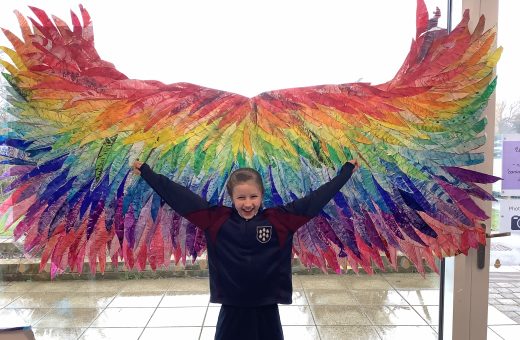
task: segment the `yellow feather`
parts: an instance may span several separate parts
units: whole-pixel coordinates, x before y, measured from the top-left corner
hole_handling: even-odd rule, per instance
[[[12,75],[14,76],[18,73],[18,69],[16,69],[13,65],[9,63],[4,60],[0,60],[0,64]]]
[[[24,71],[28,69],[26,67],[25,65],[17,53],[13,50],[9,48],[2,46],[0,46],[0,50],[6,53],[9,57],[14,63],[17,68]]]

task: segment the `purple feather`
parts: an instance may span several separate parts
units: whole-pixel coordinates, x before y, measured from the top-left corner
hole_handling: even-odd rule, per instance
[[[437,182],[441,185],[450,196],[453,199],[457,202],[467,210],[474,215],[483,220],[485,220],[489,218],[482,209],[478,207],[468,194],[465,191],[447,183],[437,178]]]
[[[197,229],[194,224],[190,223],[188,223],[186,227],[186,235],[185,242],[186,252],[186,256],[194,256],[194,250],[195,240]]]
[[[465,182],[479,183],[486,184],[490,184],[502,179],[498,177],[471,170],[461,168],[457,167],[443,167],[447,172],[461,180]]]
[[[125,237],[128,243],[128,248],[133,249],[135,242],[135,225],[137,221],[135,217],[134,216],[134,210],[132,205],[131,204],[125,216],[124,223]]]
[[[467,183],[467,184],[470,188],[466,190],[469,194],[477,197],[483,200],[490,201],[497,201],[493,196],[486,191],[481,188],[477,185],[472,183]]]
[[[35,167],[29,172],[18,178],[5,188],[5,191],[9,191],[17,187],[31,178],[37,177],[46,174],[54,172],[60,169],[65,161],[68,155],[64,155],[57,158],[51,160],[39,166]]]
[[[358,258],[361,258],[361,254],[356,242],[354,231],[354,227],[352,222],[350,218],[346,218],[342,216],[340,221],[335,219],[331,221],[331,226],[334,231],[341,241],[343,245],[350,249]]]
[[[114,216],[113,226],[115,229],[115,234],[116,234],[120,244],[121,246],[123,243],[124,231],[124,227],[123,206],[123,197],[119,197],[117,200]]]
[[[373,245],[374,245],[382,251],[387,252],[389,252],[387,248],[384,244],[382,240],[380,235],[378,233],[374,224],[367,211],[363,209],[362,214],[363,212],[363,218],[365,229],[370,240]]]
[[[29,172],[35,168],[35,166],[21,165],[15,165],[17,166],[12,166],[0,176],[0,180],[3,180],[9,177],[22,175]]]
[[[65,231],[68,233],[71,229],[73,226],[75,231],[78,228],[80,224],[79,217],[80,208],[82,204],[82,202],[83,196],[87,193],[84,191],[80,193],[80,199],[79,197],[74,205],[72,204],[74,203],[70,202],[69,203],[69,210],[66,218],[65,227]],[[74,207],[70,208],[72,206]]]

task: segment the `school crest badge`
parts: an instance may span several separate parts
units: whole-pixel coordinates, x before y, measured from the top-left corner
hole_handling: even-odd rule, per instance
[[[258,226],[257,229],[257,240],[261,243],[267,243],[271,239],[272,231],[272,226]]]

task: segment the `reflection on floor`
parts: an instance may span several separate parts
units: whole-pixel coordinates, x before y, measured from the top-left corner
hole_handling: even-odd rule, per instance
[[[36,339],[186,339],[213,339],[219,305],[209,304],[208,283],[207,278],[173,278],[169,279],[113,281],[108,280],[86,281],[25,282],[0,282],[0,326],[26,322],[32,324]],[[293,305],[280,305],[281,316],[286,339],[386,339],[437,339],[439,277],[435,274],[427,275],[425,279],[416,274],[383,274],[374,276],[294,275],[294,289]],[[488,339],[512,339],[512,334],[520,334],[520,326],[496,309],[490,306],[489,315]]]

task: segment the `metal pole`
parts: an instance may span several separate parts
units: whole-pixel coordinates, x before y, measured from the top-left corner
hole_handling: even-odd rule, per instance
[[[440,277],[439,300],[439,311],[438,340],[443,340],[444,324],[444,307],[445,277],[445,259],[443,258],[441,259],[440,268]]]
[[[442,257],[440,265],[440,277],[439,300],[439,312],[438,339],[443,340],[444,326],[444,307],[445,285],[445,259]],[[452,29],[452,0],[447,0],[447,30],[449,34]]]

